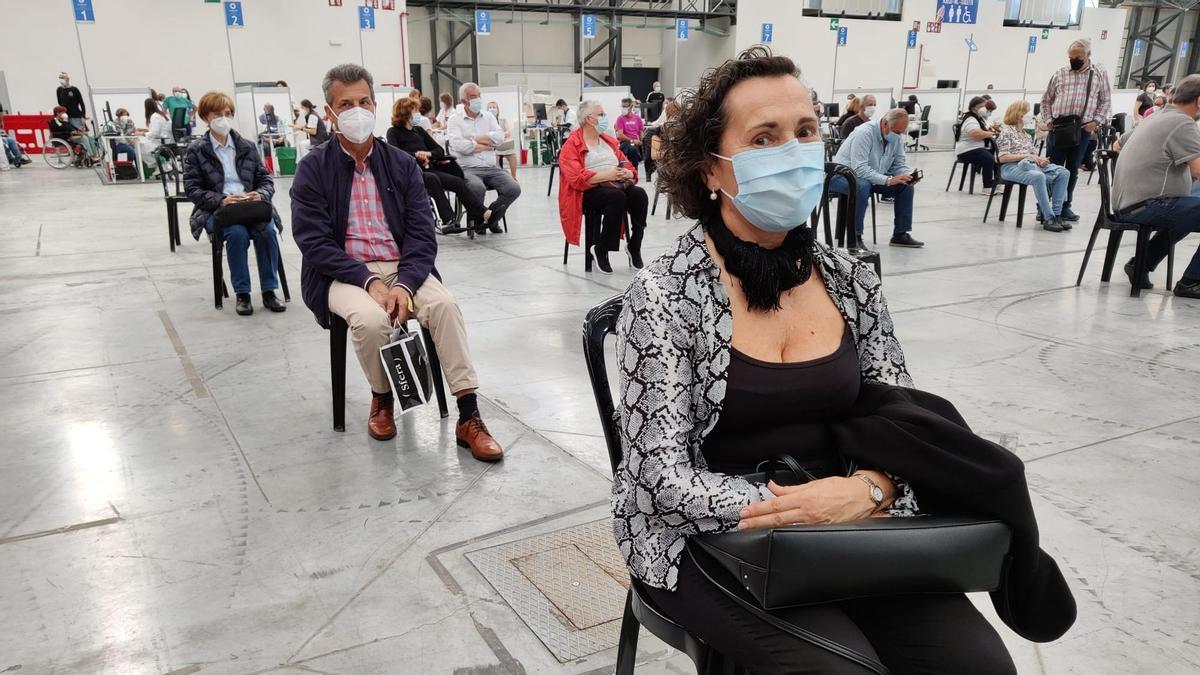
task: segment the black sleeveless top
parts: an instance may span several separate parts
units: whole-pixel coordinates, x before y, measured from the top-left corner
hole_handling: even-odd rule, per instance
[[[850,330],[846,327],[839,347],[832,354],[812,360],[795,363],[775,363],[760,361],[732,349],[723,409],[717,424],[700,448],[711,470],[731,474],[754,473],[759,463],[785,453],[791,455],[807,467],[817,465],[836,466],[838,461],[826,421],[842,416],[855,402],[862,384],[858,357]]]

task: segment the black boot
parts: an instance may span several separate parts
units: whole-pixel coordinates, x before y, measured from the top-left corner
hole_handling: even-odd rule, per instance
[[[264,307],[275,313],[287,311],[286,305],[280,302],[273,291],[269,290],[263,292],[262,297]]]
[[[243,316],[248,316],[253,314],[253,307],[251,303],[251,297],[249,293],[236,293],[236,314]]]
[[[594,245],[592,250],[596,264],[602,273],[607,274],[612,274],[613,270],[608,258],[608,252],[599,247]]]

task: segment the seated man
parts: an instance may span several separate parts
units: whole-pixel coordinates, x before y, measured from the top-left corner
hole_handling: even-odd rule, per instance
[[[876,98],[872,95],[865,95],[862,99],[861,106],[858,112],[841,123],[840,128],[840,132],[843,139],[848,138],[854,129],[871,120],[876,111]]]
[[[868,250],[862,238],[865,214],[870,204],[871,193],[894,198],[894,230],[889,245],[900,247],[919,248],[925,245],[911,236],[913,199],[913,169],[907,165],[902,135],[908,126],[909,116],[901,107],[887,111],[881,119],[860,125],[843,142],[833,160],[850,168],[857,176],[857,195],[855,219],[856,235],[851,243],[850,249]],[[836,176],[829,183],[830,193],[848,194],[848,182],[844,177]]]
[[[1142,121],[1127,138],[1123,137],[1114,175],[1113,207],[1120,219],[1164,228],[1155,232],[1147,244],[1145,267],[1147,273],[1140,279],[1135,278],[1134,260],[1130,260],[1124,268],[1132,284],[1139,284],[1144,289],[1154,288],[1148,276],[1167,255],[1171,244],[1182,240],[1187,234],[1200,231],[1200,197],[1190,196],[1193,180],[1200,179],[1200,133],[1195,122],[1200,115],[1200,75],[1189,75],[1176,84],[1174,99],[1160,111]],[[1200,298],[1200,250],[1199,248],[1173,291],[1177,297]]]
[[[462,107],[456,110],[448,121],[448,140],[451,151],[462,169],[468,185],[480,201],[484,201],[487,190],[495,190],[498,198],[486,207],[492,212],[489,228],[494,233],[502,232],[500,220],[506,210],[521,194],[521,185],[497,164],[496,147],[505,142],[505,133],[494,116],[485,110],[479,87],[474,82],[463,83],[459,90]]]
[[[407,321],[411,310],[431,334],[459,409],[456,439],[480,461],[499,461],[504,454],[480,417],[476,398],[477,380],[470,355],[463,317],[452,294],[441,282],[434,267],[437,250],[431,210],[418,163],[404,151],[374,140],[375,110],[373,79],[367,70],[353,63],[332,68],[322,79],[327,111],[337,137],[315,147],[299,165],[290,193],[293,235],[302,254],[302,287],[305,302],[323,327],[329,328],[331,313],[342,317],[349,326],[355,352],[372,389],[373,398],[367,427],[370,437],[383,441],[395,436],[394,399],[378,350],[389,341],[393,326]]]
[[[637,165],[641,162],[643,157],[642,148],[642,134],[645,124],[641,117],[635,114],[633,100],[627,97],[621,101],[622,110],[615,123],[616,136],[621,151],[633,165],[635,173]]]

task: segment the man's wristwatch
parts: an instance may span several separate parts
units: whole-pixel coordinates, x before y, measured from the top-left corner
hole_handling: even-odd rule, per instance
[[[884,493],[881,487],[877,484],[868,476],[864,474],[859,473],[854,475],[868,485],[870,497],[878,511],[882,507],[884,500]]]

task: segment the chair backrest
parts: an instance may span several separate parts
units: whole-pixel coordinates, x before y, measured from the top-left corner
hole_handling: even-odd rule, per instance
[[[956,143],[960,141],[962,123],[961,121],[955,123],[952,128],[953,130],[953,138]]]
[[[845,201],[844,208],[839,208],[839,213],[848,221],[843,229],[840,222],[837,230],[849,236],[852,225],[851,219],[856,212],[857,192],[857,177],[849,166],[833,162],[825,162],[825,178],[821,203],[822,206],[829,197],[829,187],[831,179],[835,176],[842,176],[846,181],[848,186],[847,193],[842,197]],[[827,226],[825,232],[826,245],[833,247],[834,243],[833,238]]]
[[[181,182],[182,171],[173,171],[174,184],[175,190],[172,194],[168,186],[167,176],[168,172],[166,168],[171,166],[174,159],[178,157],[182,165],[183,153],[174,146],[166,145],[162,145],[154,152],[155,162],[159,169],[160,177],[164,193],[164,197],[169,197],[173,194],[178,196],[183,194]]]
[[[1101,195],[1101,213],[1111,220],[1115,220],[1116,216],[1111,199],[1111,191],[1113,183],[1115,166],[1119,153],[1111,150],[1102,150],[1097,153],[1096,164],[1100,176],[1099,180]]]
[[[600,420],[614,475],[622,460],[623,452],[618,430],[618,417],[614,405],[605,364],[605,340],[608,335],[615,333],[617,319],[623,307],[623,296],[614,296],[592,308],[585,317],[583,328],[583,339],[584,355]]]

